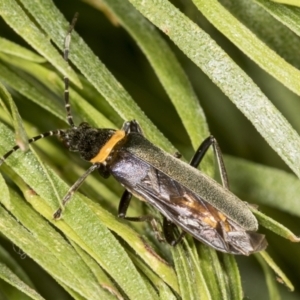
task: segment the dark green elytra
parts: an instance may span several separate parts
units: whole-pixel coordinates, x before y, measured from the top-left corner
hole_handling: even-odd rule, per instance
[[[246,203],[242,201],[227,189],[226,189],[214,180],[197,169],[183,162],[154,145],[140,134],[131,134],[126,143],[126,150],[136,156],[143,160],[167,175],[195,193],[195,194],[200,195],[203,199],[225,215],[243,227],[245,231],[257,231],[258,227],[258,222]]]

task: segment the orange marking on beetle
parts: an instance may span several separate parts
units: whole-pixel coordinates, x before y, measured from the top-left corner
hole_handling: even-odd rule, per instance
[[[90,160],[90,162],[95,163],[101,163],[105,161],[117,143],[125,137],[125,131],[121,130],[117,130],[114,134],[105,144],[100,150],[96,156]]]
[[[218,210],[218,215],[220,219],[224,222],[227,220],[226,216],[220,212]]]
[[[223,224],[223,226],[226,232],[228,232],[232,231],[232,229],[229,223],[228,222],[227,217],[223,214],[220,212],[218,212],[218,216],[220,217],[221,221]]]
[[[208,217],[201,218],[202,221],[208,225],[213,228],[216,228],[218,223],[212,216],[208,216]]]

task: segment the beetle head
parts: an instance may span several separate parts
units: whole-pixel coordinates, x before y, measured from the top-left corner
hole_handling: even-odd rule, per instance
[[[116,131],[112,129],[100,129],[92,127],[87,123],[83,122],[77,127],[73,127],[64,131],[64,132],[61,136],[62,140],[69,150],[75,152],[79,152],[81,157],[85,160],[89,161],[96,156],[99,151],[112,136]]]

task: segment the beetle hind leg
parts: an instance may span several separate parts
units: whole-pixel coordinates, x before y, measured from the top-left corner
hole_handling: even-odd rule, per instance
[[[132,195],[129,191],[125,190],[120,200],[119,206],[118,209],[118,217],[132,222],[145,222],[145,221],[150,223],[153,230],[155,234],[157,239],[161,242],[166,240],[162,237],[162,236],[161,232],[158,227],[157,221],[155,217],[151,215],[147,215],[135,217],[127,217],[126,215],[131,199]]]
[[[210,146],[212,146],[216,157],[220,174],[222,183],[224,188],[229,189],[229,183],[227,174],[221,150],[218,143],[216,139],[211,135],[203,141],[195,153],[190,162],[190,165],[196,168],[198,167],[208,150]]]
[[[163,222],[163,232],[166,240],[168,244],[172,245],[170,246],[175,246],[182,241],[186,234],[186,232],[182,231],[178,237],[175,237],[175,231],[177,231],[177,226],[166,218],[167,217],[164,217]]]
[[[127,217],[126,215],[131,199],[132,195],[133,194],[126,190],[125,190],[120,200],[119,206],[118,209],[118,217],[130,221],[137,222],[141,222],[148,221],[150,222],[155,218],[151,215],[147,215],[136,217]]]

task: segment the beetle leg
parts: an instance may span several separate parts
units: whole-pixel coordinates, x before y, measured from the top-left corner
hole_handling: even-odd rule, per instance
[[[119,206],[118,209],[118,217],[124,219],[135,222],[151,221],[150,222],[155,218],[151,215],[147,215],[136,217],[128,217],[126,216],[127,210],[129,206],[131,199],[132,195],[129,191],[125,190],[120,200]]]
[[[127,217],[126,214],[128,208],[131,200],[132,195],[129,191],[125,190],[120,200],[118,211],[118,217],[129,221],[137,222],[141,222],[146,221],[150,222],[152,228],[156,236],[159,241],[164,241],[164,240],[159,229],[158,230],[157,220],[151,215],[147,215],[136,217]]]
[[[70,188],[67,193],[62,200],[61,205],[62,206],[58,209],[56,211],[53,215],[54,219],[58,219],[61,217],[62,211],[66,204],[70,201],[72,196],[78,189],[84,181],[92,172],[98,168],[99,168],[99,164],[93,164]]]
[[[212,146],[216,157],[220,174],[222,183],[224,187],[224,188],[229,189],[229,185],[228,178],[223,159],[221,150],[218,143],[216,139],[211,135],[203,141],[195,153],[190,162],[190,165],[196,168],[198,167],[209,147]]]
[[[170,221],[165,217],[163,219],[163,232],[166,240],[168,244],[172,245],[170,246],[175,246],[179,243],[180,243],[186,234],[186,232],[182,231],[178,237],[179,238],[175,238],[174,234],[174,230],[177,228],[175,224]]]

